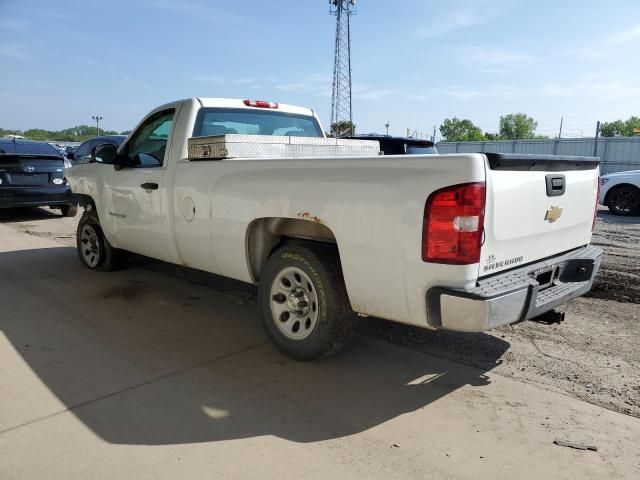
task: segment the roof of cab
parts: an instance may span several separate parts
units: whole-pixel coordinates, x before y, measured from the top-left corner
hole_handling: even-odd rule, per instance
[[[309,116],[314,116],[314,111],[308,108],[279,103],[277,109],[270,109],[246,106],[243,99],[219,98],[204,98],[200,97],[195,99],[200,103],[202,107],[209,108],[238,108],[250,110],[270,110]]]

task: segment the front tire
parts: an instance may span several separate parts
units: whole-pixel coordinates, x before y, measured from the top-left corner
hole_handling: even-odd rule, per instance
[[[98,216],[94,210],[84,212],[79,222],[77,230],[77,250],[81,263],[89,269],[103,271],[111,271],[119,269],[122,263],[122,251],[112,247],[104,235],[100,225]]]
[[[60,208],[62,216],[65,217],[75,217],[77,213],[78,209],[78,205],[62,205]]]
[[[640,213],[640,190],[631,186],[624,185],[619,187],[615,187],[607,194],[607,206],[613,215],[628,216]]]
[[[272,254],[262,272],[259,285],[258,300],[264,328],[269,338],[279,351],[296,360],[308,360],[329,356],[339,351],[350,341],[355,329],[355,318],[349,302],[340,267],[336,246],[310,242],[291,242],[279,248]]]

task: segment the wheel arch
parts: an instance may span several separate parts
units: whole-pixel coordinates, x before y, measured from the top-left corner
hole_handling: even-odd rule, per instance
[[[252,280],[256,283],[271,253],[281,244],[289,239],[296,239],[337,245],[336,237],[329,227],[321,223],[309,220],[278,217],[258,218],[251,222],[247,228],[246,237],[246,250],[247,262]]]
[[[84,194],[76,194],[76,198],[79,206],[81,206],[85,208],[85,210],[88,206],[89,208],[94,210],[96,209],[96,205],[94,200],[90,195]]]
[[[609,200],[611,192],[619,188],[624,187],[630,187],[637,192],[640,193],[640,188],[632,183],[628,183],[624,182],[625,183],[619,183],[610,187],[607,191],[603,200],[603,205],[605,205],[606,206]]]

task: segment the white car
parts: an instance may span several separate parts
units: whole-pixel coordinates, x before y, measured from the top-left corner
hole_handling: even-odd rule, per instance
[[[589,245],[597,206],[598,158],[503,154],[381,155],[378,141],[327,139],[314,110],[264,101],[206,98],[193,98],[162,105],[147,115],[119,148],[111,144],[97,146],[94,163],[75,165],[66,176],[85,211],[77,230],[77,245],[80,261],[93,271],[114,269],[121,249],[259,285],[258,302],[265,330],[277,348],[296,359],[309,359],[337,352],[353,335],[355,315],[379,317],[425,328],[475,332],[533,318],[589,291],[599,266],[602,249]]]
[[[600,192],[599,203],[608,207],[613,214],[626,216],[631,215],[640,215],[640,170],[633,170],[613,173],[601,176],[600,181]]]

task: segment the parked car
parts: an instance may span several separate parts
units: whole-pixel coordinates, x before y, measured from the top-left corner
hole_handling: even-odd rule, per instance
[[[504,154],[406,155],[391,159],[380,155],[378,141],[326,139],[316,114],[310,109],[264,101],[193,97],[164,105],[147,114],[119,149],[111,144],[97,146],[94,162],[72,167],[68,178],[85,211],[77,228],[77,250],[82,265],[94,270],[116,269],[124,250],[259,285],[258,304],[265,330],[276,347],[297,360],[331,355],[347,344],[355,329],[354,315],[379,317],[425,328],[476,332],[534,318],[590,290],[603,250],[590,244],[597,204],[598,158]]]
[[[65,160],[55,148],[46,142],[23,140],[0,139],[0,208],[48,206],[52,208],[59,208],[64,216],[72,217],[76,215],[77,209],[77,202],[65,178]]]
[[[599,203],[607,207],[613,214],[626,216],[631,215],[640,215],[640,170],[611,173],[600,177],[600,192]]]
[[[439,153],[433,142],[427,140],[404,137],[396,137],[388,135],[368,134],[359,134],[346,137],[350,139],[373,140],[377,140],[380,144],[381,151],[386,155],[423,154],[437,154]]]
[[[106,135],[104,136],[97,136],[89,139],[82,143],[73,151],[67,152],[66,157],[74,165],[85,163],[93,161],[93,156],[92,156],[96,146],[109,143],[119,147],[127,137],[124,135]]]

